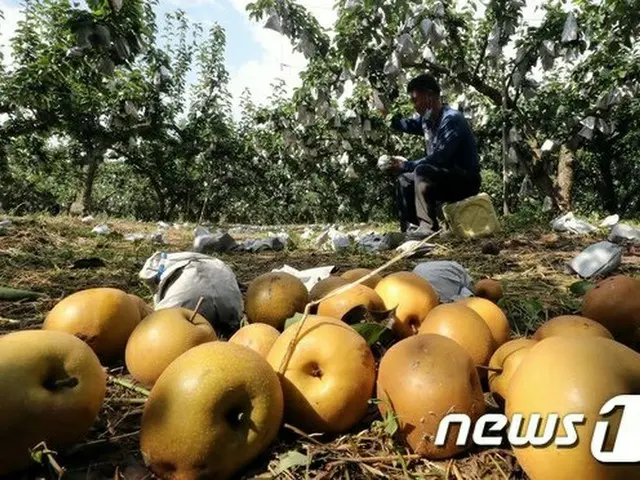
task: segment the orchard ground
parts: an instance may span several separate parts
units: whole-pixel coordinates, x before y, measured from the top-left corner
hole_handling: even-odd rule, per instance
[[[101,237],[90,230],[103,219],[85,225],[79,218],[32,216],[28,217],[9,217],[13,223],[0,234],[0,285],[36,291],[45,294],[36,301],[0,302],[0,332],[39,328],[46,314],[61,298],[81,289],[102,286],[116,287],[138,295],[150,303],[154,292],[137,277],[145,260],[156,251],[182,251],[191,249],[194,225],[179,229],[169,228],[164,235],[168,245],[156,245],[147,240],[127,242],[123,237],[127,233],[153,233],[158,225],[131,221],[106,219],[113,233]],[[437,247],[424,257],[402,260],[385,271],[412,270],[418,263],[435,259],[455,260],[468,269],[474,280],[487,277],[502,281],[506,296],[499,302],[508,314],[514,335],[530,334],[542,321],[557,315],[580,312],[581,296],[577,289],[571,287],[580,279],[566,270],[567,263],[588,245],[606,238],[606,232],[581,237],[551,232],[547,216],[520,214],[503,219],[503,230],[490,238],[464,241],[447,236],[434,239]],[[373,403],[369,416],[349,434],[340,436],[309,436],[288,426],[283,427],[279,440],[246,471],[243,478],[337,478],[484,479],[525,478],[508,446],[486,450],[477,449],[450,461],[432,462],[410,455],[403,446],[392,439],[394,420],[380,418]],[[146,478],[138,449],[138,435],[144,396],[132,389],[110,382],[107,397],[101,414],[85,443],[75,447],[67,454],[52,457],[66,470],[65,479]],[[394,253],[364,254],[354,249],[337,253],[319,250],[313,246],[313,239],[303,242],[300,237],[305,225],[268,227],[272,232],[287,231],[298,246],[281,252],[233,253],[216,255],[235,271],[243,291],[254,277],[285,264],[301,269],[334,264],[342,271],[355,267],[376,268],[392,257]],[[640,249],[627,249],[617,273],[640,276]],[[105,266],[85,269],[70,268],[75,260],[94,257],[101,259]],[[54,467],[45,455],[44,468],[25,475],[25,479],[37,474],[57,479]],[[392,230],[394,225],[345,226],[345,230]],[[130,381],[121,365],[111,369],[112,377]],[[233,233],[235,240],[242,240],[244,236]],[[261,234],[249,234],[253,239]]]

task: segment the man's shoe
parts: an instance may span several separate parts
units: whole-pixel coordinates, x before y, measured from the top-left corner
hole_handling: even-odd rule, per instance
[[[407,240],[422,240],[434,234],[436,232],[431,229],[427,227],[422,227],[422,226],[415,229],[407,232],[406,236]]]

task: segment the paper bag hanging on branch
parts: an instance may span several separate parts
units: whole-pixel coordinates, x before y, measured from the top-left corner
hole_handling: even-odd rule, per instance
[[[414,42],[410,34],[405,33],[398,37],[397,42],[397,51],[400,57],[401,65],[410,65],[415,63],[417,59],[418,55],[418,51]]]
[[[578,27],[577,20],[573,12],[569,12],[566,19],[563,30],[561,40],[564,43],[569,43],[578,40]]]
[[[387,61],[383,69],[383,73],[389,78],[392,79],[396,77],[400,74],[401,70],[401,64],[399,55],[396,50]]]
[[[425,46],[422,52],[422,58],[427,62],[432,63],[436,63],[436,58],[433,52],[429,46]]]
[[[280,16],[276,13],[272,13],[267,19],[264,24],[264,28],[273,30],[277,32],[283,34],[282,23]]]
[[[554,45],[552,41],[548,40],[544,40],[541,44],[539,49],[539,53],[543,70],[547,71],[553,67],[554,62],[555,58]]]

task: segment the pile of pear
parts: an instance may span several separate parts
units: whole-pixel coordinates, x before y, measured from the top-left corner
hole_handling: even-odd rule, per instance
[[[477,283],[474,296],[443,304],[431,283],[411,271],[401,271],[383,275],[359,268],[326,278],[309,291],[299,279],[284,272],[269,272],[252,280],[244,297],[247,324],[228,339],[219,338],[213,325],[196,311],[183,308],[153,309],[140,298],[115,288],[95,288],[76,292],[61,300],[47,315],[41,330],[14,332],[0,338],[0,476],[20,472],[32,464],[30,451],[43,442],[57,452],[84,441],[101,413],[106,394],[106,367],[123,362],[133,380],[150,390],[141,421],[140,448],[145,464],[158,478],[223,479],[236,477],[275,442],[284,422],[306,432],[333,435],[357,432],[370,426],[371,421],[394,413],[398,426],[396,437],[411,451],[431,460],[449,459],[471,449],[472,444],[456,445],[456,434],[438,447],[433,442],[441,420],[450,413],[466,413],[474,423],[490,409],[485,397],[490,394],[509,419],[516,413],[524,415],[524,429],[532,415],[584,413],[587,420],[576,428],[581,441],[573,448],[515,446],[514,453],[528,476],[534,480],[554,478],[611,479],[640,476],[639,464],[616,465],[599,463],[590,453],[590,440],[603,405],[613,396],[640,392],[640,281],[622,275],[604,280],[586,294],[581,314],[550,318],[529,337],[513,337],[507,313],[499,306],[503,285],[488,279]],[[353,309],[389,313],[386,324],[395,341],[375,352],[351,322]],[[614,440],[622,412],[608,419]],[[311,307],[302,321],[286,322]]]

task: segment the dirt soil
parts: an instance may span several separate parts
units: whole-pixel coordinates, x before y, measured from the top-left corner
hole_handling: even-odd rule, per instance
[[[81,289],[102,286],[116,287],[140,296],[152,305],[153,290],[137,277],[148,256],[159,250],[170,252],[191,250],[194,226],[179,229],[171,227],[165,233],[166,245],[153,244],[148,240],[129,242],[122,237],[128,233],[153,233],[158,227],[154,224],[110,220],[111,235],[101,236],[91,232],[96,223],[84,224],[78,219],[66,217],[12,218],[12,225],[0,234],[0,285],[39,292],[44,295],[36,301],[0,301],[0,334],[22,329],[38,329],[48,311],[62,298]],[[327,479],[331,478],[486,479],[525,478],[509,448],[472,451],[448,462],[432,462],[412,456],[389,433],[389,425],[381,420],[373,404],[369,416],[347,436],[309,436],[285,424],[277,442],[238,478]],[[553,316],[580,311],[581,298],[568,288],[580,279],[566,270],[567,262],[589,245],[604,238],[604,234],[582,237],[553,233],[542,227],[525,233],[509,228],[491,238],[465,241],[446,236],[435,239],[437,247],[423,258],[403,260],[389,268],[388,272],[413,269],[418,263],[436,259],[457,261],[467,269],[475,280],[491,277],[504,283],[505,296],[500,303],[507,313],[515,336],[531,333],[540,323]],[[134,389],[114,382],[130,381],[123,364],[109,366],[109,390],[98,420],[85,442],[66,452],[44,456],[43,465],[17,478],[56,478],[83,479],[139,479],[152,477],[143,467],[138,448],[138,433],[145,396]],[[298,247],[281,252],[235,253],[217,255],[234,270],[242,289],[256,276],[286,264],[299,269],[333,264],[341,271],[356,267],[377,268],[393,257],[392,253],[374,254],[322,251],[299,239],[304,225],[287,229],[298,242]],[[640,251],[627,249],[617,273],[640,276]],[[73,263],[83,259],[99,259],[104,266],[74,269]],[[244,235],[233,234],[235,239],[242,240]]]

